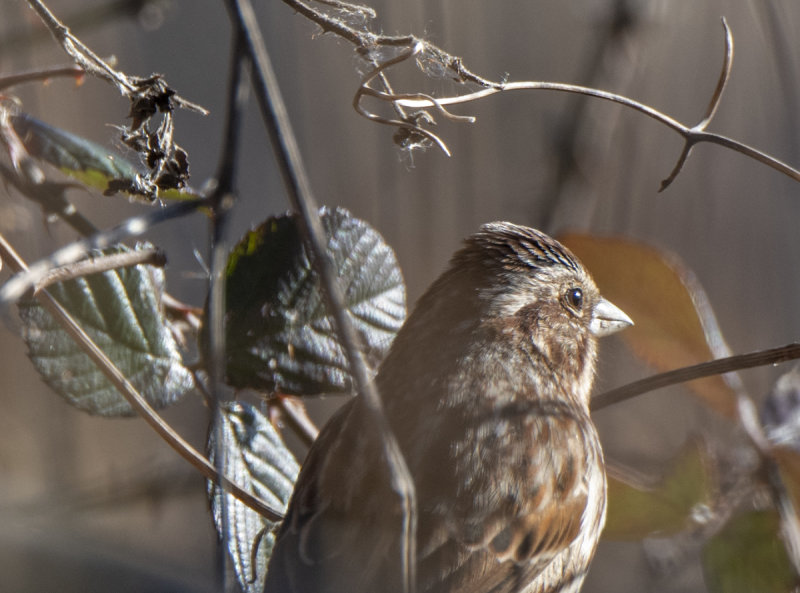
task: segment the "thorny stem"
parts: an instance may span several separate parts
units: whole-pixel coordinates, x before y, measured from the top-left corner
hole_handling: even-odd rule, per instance
[[[131,405],[169,445],[208,479],[216,481],[249,507],[271,520],[278,521],[282,519],[282,514],[276,511],[263,501],[240,488],[226,477],[219,475],[214,467],[208,460],[171,428],[138,392],[125,376],[98,346],[93,341],[69,313],[44,289],[34,295],[40,305],[46,309]],[[26,264],[18,255],[10,244],[0,234],[0,257],[13,271],[20,273],[26,269]]]
[[[252,65],[252,74],[254,90],[274,148],[292,206],[300,215],[302,222],[301,229],[320,278],[327,309],[334,318],[340,342],[347,357],[356,388],[373,417],[386,454],[393,488],[401,499],[403,524],[401,569],[404,589],[407,593],[413,593],[415,584],[416,534],[416,497],[414,484],[402,453],[385,416],[381,400],[359,347],[360,342],[345,308],[343,296],[327,246],[317,207],[273,69],[250,2],[246,0],[226,0],[232,22],[245,38]]]

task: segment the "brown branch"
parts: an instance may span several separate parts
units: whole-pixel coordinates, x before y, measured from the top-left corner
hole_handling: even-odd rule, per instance
[[[53,252],[46,257],[31,264],[27,269],[16,274],[0,287],[0,304],[15,301],[31,288],[45,275],[54,268],[76,262],[82,259],[93,249],[105,249],[114,245],[127,237],[139,236],[156,224],[179,217],[203,208],[207,202],[203,199],[195,199],[175,203],[157,210],[152,210],[142,215],[132,217],[110,229],[64,246]]]
[[[34,295],[52,284],[61,282],[92,274],[100,273],[121,268],[145,264],[162,267],[166,264],[166,256],[161,249],[152,246],[152,248],[136,250],[90,258],[72,264],[68,264],[51,270],[34,285]]]
[[[282,514],[257,497],[242,489],[226,477],[219,476],[212,464],[177,433],[150,405],[109,358],[93,341],[69,313],[45,289],[34,295],[41,306],[47,310],[76,343],[97,366],[104,375],[117,389],[126,400],[171,447],[208,479],[216,481],[247,506],[271,520],[279,522],[282,518]],[[26,270],[27,266],[8,242],[0,234],[0,258],[14,271],[18,273]]]
[[[723,93],[731,74],[734,52],[734,47],[732,34],[724,16],[722,22],[725,34],[725,48],[723,64],[718,82],[703,118],[697,125],[693,127],[691,131],[704,132],[711,121],[719,106]],[[678,159],[670,174],[662,182],[658,192],[664,191],[674,180],[680,172],[689,156],[696,141],[692,135],[686,135],[684,146]]]
[[[344,296],[327,245],[317,206],[273,68],[250,0],[226,0],[232,22],[244,39],[252,65],[251,75],[255,94],[281,170],[291,205],[297,211],[302,222],[300,228],[320,279],[321,291],[327,309],[334,319],[338,338],[347,358],[350,372],[362,400],[374,420],[381,437],[392,487],[398,497],[403,513],[401,570],[404,592],[414,593],[415,581],[417,507],[415,487],[400,447],[383,412],[383,405],[360,348],[361,342],[344,305]]]
[[[661,184],[661,192],[673,181],[684,165],[694,145],[704,142],[716,144],[735,151],[770,167],[796,181],[800,181],[800,170],[748,145],[721,135],[707,132],[706,129],[717,110],[731,71],[733,55],[733,37],[727,22],[722,20],[725,36],[725,50],[723,64],[718,82],[703,118],[696,126],[690,127],[649,106],[624,96],[583,86],[543,81],[508,82],[494,81],[481,77],[464,66],[461,59],[416,36],[390,36],[377,34],[366,29],[355,29],[343,20],[317,10],[301,0],[282,0],[288,5],[307,18],[320,26],[324,32],[331,32],[353,43],[359,53],[370,61],[385,79],[385,66],[394,65],[408,58],[397,60],[397,55],[382,62],[376,62],[375,55],[378,48],[403,48],[414,53],[418,67],[425,72],[435,69],[425,64],[435,64],[437,68],[449,73],[458,83],[471,83],[484,88],[476,92],[452,97],[432,98],[422,93],[396,94],[390,91],[383,93],[365,87],[364,80],[356,93],[354,105],[358,113],[380,123],[395,125],[434,141],[448,155],[445,142],[426,129],[424,135],[417,130],[426,121],[418,115],[415,119],[392,120],[378,116],[364,109],[359,102],[361,96],[368,95],[404,108],[421,109],[435,108],[441,110],[446,106],[471,102],[498,93],[519,90],[542,90],[580,94],[616,103],[644,114],[678,133],[686,143],[671,173]],[[406,147],[413,148],[419,145],[409,142]]]
[[[655,375],[603,393],[592,398],[591,409],[596,411],[606,407],[661,388],[702,378],[754,367],[780,363],[800,358],[800,343],[794,343],[781,347],[723,358]]]
[[[52,67],[38,70],[7,75],[0,77],[0,91],[23,83],[45,81],[52,78],[65,76],[77,78],[79,82],[86,72],[81,68],[73,65],[68,66]]]
[[[307,446],[310,446],[318,436],[319,430],[308,415],[307,411],[301,399],[295,397],[279,395],[269,402],[279,408],[295,433]]]

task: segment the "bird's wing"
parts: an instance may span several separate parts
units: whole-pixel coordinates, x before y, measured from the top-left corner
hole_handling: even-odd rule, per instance
[[[426,471],[417,471],[419,534],[417,593],[513,593],[521,591],[574,541],[579,532],[587,504],[585,444],[580,421],[567,409],[552,405],[546,409],[494,413],[480,421],[457,427],[437,426],[439,442],[428,449]],[[378,441],[362,433],[370,424],[358,416],[365,411],[354,402],[338,412],[308,455],[274,548],[267,576],[265,593],[401,592],[400,548],[402,517]],[[437,459],[433,451],[443,452],[447,456]],[[419,469],[413,453],[409,461]]]
[[[526,403],[488,414],[483,421],[471,423],[469,434],[450,448],[462,486],[452,495],[450,505],[441,499],[442,520],[431,523],[442,526],[420,542],[424,568],[426,554],[432,559],[448,555],[454,562],[444,580],[448,582],[446,587],[436,586],[434,574],[428,574],[431,590],[452,590],[461,592],[506,593],[520,591],[551,564],[564,560],[563,552],[576,540],[584,520],[602,520],[586,516],[590,485],[588,477],[597,469],[589,465],[596,459],[591,456],[594,433],[586,433],[586,421],[570,406],[557,403]],[[460,554],[454,553],[454,547],[462,549]]]
[[[265,588],[265,593],[340,593],[344,591],[400,591],[400,560],[397,539],[401,529],[401,514],[392,505],[398,499],[389,486],[390,480],[379,442],[363,432],[374,428],[360,416],[366,412],[353,400],[335,415],[310,450],[302,469],[284,521],[279,531],[270,561]],[[362,428],[355,431],[350,423]],[[397,555],[397,562],[390,561]]]

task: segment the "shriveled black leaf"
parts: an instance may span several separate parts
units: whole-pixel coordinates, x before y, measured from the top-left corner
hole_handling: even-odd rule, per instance
[[[124,157],[99,144],[20,112],[11,116],[10,120],[15,131],[19,136],[29,154],[56,167],[62,172],[86,185],[100,190],[106,195],[112,195],[118,192],[126,193],[131,197],[151,202],[157,197],[162,200],[184,200],[194,197],[191,191],[183,190],[188,174],[188,163],[185,152],[178,148],[174,157],[168,160],[166,170],[161,173],[161,184],[158,179],[155,186],[147,182],[144,171]],[[140,151],[148,150],[146,137]]]
[[[152,406],[161,408],[175,402],[193,386],[193,376],[183,365],[177,345],[162,311],[163,270],[146,265],[130,267],[91,275],[51,286],[47,289],[76,320]],[[124,416],[134,414],[131,406],[56,321],[34,299],[20,300],[19,309],[23,325],[23,337],[29,349],[29,357],[48,385],[73,405],[92,414],[107,416]],[[119,246],[106,251],[110,254],[128,251],[127,247]]]
[[[351,382],[347,363],[319,289],[318,280],[304,247],[294,215],[286,215],[270,219],[244,237],[232,252],[228,261],[226,299],[226,374],[228,383],[236,387],[303,395],[350,390]],[[367,363],[378,366],[406,315],[404,282],[393,251],[372,227],[341,209],[330,210],[323,208],[320,213],[328,239],[328,249],[334,260],[345,295],[346,306],[365,346]]]
[[[276,510],[285,511],[299,470],[298,464],[283,442],[279,434],[263,414],[252,405],[242,402],[226,402],[221,407],[209,439],[209,456],[212,462],[223,470],[225,475],[244,490],[261,498]],[[274,524],[242,503],[232,495],[223,492],[216,483],[209,481],[208,488],[214,522],[221,539],[225,542],[239,584],[246,593],[262,593],[267,564],[274,544]]]

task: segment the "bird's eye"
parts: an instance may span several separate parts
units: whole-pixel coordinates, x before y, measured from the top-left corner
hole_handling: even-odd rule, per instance
[[[566,295],[566,300],[570,307],[577,311],[581,310],[583,303],[583,291],[579,288],[572,288],[567,291]]]

